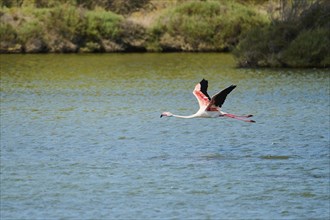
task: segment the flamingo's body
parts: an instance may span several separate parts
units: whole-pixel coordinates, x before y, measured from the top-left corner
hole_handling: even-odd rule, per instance
[[[256,122],[253,120],[246,119],[253,116],[251,115],[246,115],[240,116],[227,113],[220,110],[227,96],[237,85],[232,85],[227,88],[216,94],[211,98],[210,97],[207,92],[208,84],[207,80],[203,79],[202,81],[195,86],[193,93],[197,99],[199,104],[199,110],[195,114],[187,116],[176,115],[169,112],[163,112],[160,116],[183,118],[210,118],[227,117],[236,119],[241,120],[247,122]]]

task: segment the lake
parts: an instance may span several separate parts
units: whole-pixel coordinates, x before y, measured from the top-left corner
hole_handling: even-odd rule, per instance
[[[88,54],[0,55],[1,77],[1,219],[328,219],[330,215],[330,136],[330,70],[323,69],[236,69],[233,57],[228,54],[206,53],[171,53],[167,54]],[[198,109],[198,103],[192,93],[194,86],[203,78],[208,79],[210,96],[233,83],[238,87],[228,96],[223,106],[223,111],[239,114],[253,114],[257,123],[247,123],[230,118],[196,119],[160,118],[161,112],[168,111],[182,115],[194,114]]]

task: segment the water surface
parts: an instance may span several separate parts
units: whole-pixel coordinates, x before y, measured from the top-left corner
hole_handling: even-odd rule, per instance
[[[309,219],[313,218],[328,219],[330,206],[329,168],[330,162],[329,136],[330,106],[330,77],[329,70],[304,69],[300,70],[282,69],[236,69],[232,56],[221,54],[175,54],[171,54],[33,55],[0,55],[1,77],[1,219],[192,219]],[[223,107],[224,111],[240,114],[254,114],[255,124],[225,118],[213,119],[193,119],[159,118],[160,112],[167,111],[184,115],[195,113],[199,106],[192,93],[194,86],[203,78],[209,79],[209,95],[232,84],[237,84],[237,88],[229,95]]]

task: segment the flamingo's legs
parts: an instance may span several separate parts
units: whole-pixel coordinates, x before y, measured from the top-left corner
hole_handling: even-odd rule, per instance
[[[232,114],[226,113],[224,113],[223,116],[236,119],[239,120],[245,121],[246,122],[250,122],[254,123],[256,121],[252,120],[245,119],[251,117],[254,115],[246,115],[240,116]]]

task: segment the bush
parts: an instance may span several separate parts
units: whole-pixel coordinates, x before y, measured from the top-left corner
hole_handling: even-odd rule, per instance
[[[42,16],[39,16],[38,20],[43,20],[44,25],[47,30],[48,34],[54,35],[56,36],[75,41],[78,36],[80,35],[84,28],[84,24],[83,11],[72,6],[66,5],[62,6],[59,6],[48,10],[48,13]],[[38,12],[43,10],[39,9],[34,11]],[[47,37],[52,37],[51,35]]]
[[[86,36],[88,40],[97,41],[98,41],[102,38],[111,39],[116,39],[117,36],[118,38],[119,30],[119,24],[124,19],[120,16],[111,12],[108,12],[101,9],[99,9],[95,11],[88,11],[86,14]]]
[[[6,23],[2,23],[1,21],[0,26],[0,53],[18,53],[22,52],[22,45],[18,43],[17,33],[15,29],[10,25]]]
[[[76,7],[69,5],[62,5],[52,8],[40,9],[31,7],[21,8],[12,8],[8,9],[4,8],[0,10],[1,21],[0,25],[1,43],[1,51],[5,50],[10,47],[14,46],[18,43],[26,49],[31,48],[33,52],[44,52],[49,49],[52,52],[74,52],[78,50],[78,47],[85,47],[89,51],[102,51],[101,43],[104,39],[116,41],[120,38],[121,32],[121,24],[123,20],[122,16],[104,10],[100,8],[93,11],[89,11],[85,9]]]
[[[285,50],[282,58],[284,63],[289,66],[302,67],[323,67],[330,66],[329,60],[330,54],[329,46],[330,44],[330,30],[325,28],[318,28],[314,30],[305,30],[300,33],[297,38],[293,40],[286,50]]]
[[[160,41],[160,49],[166,45],[166,41],[177,41],[176,48],[172,48],[179,50],[204,51],[203,50],[225,51],[230,49],[237,44],[239,35],[252,27],[261,25],[267,22],[266,18],[258,15],[252,8],[233,2],[209,1],[205,2],[193,1],[191,2],[187,2],[169,10],[160,17],[151,31],[151,39]],[[163,46],[162,43],[162,37],[163,39]]]
[[[276,20],[266,27],[253,29],[244,36],[242,38],[234,51],[237,62],[240,67],[325,67],[329,67],[329,61],[330,29],[330,2],[320,0],[312,4],[304,10],[297,14],[288,16],[286,20]]]
[[[5,42],[16,41],[17,37],[17,33],[16,31],[11,25],[7,23],[2,23],[1,21],[0,26],[0,42]]]
[[[18,30],[17,28],[18,39],[23,43],[32,38],[42,38],[44,32],[43,29],[43,28],[39,21],[33,20],[26,22],[25,25],[19,26]]]
[[[122,14],[129,14],[142,8],[149,3],[150,0],[124,0],[126,1],[120,0],[112,0],[109,5],[107,9],[108,9],[117,13]]]
[[[295,38],[299,31],[298,27],[293,24],[279,23],[274,25],[256,28],[249,31],[241,40],[233,52],[233,53],[237,58],[238,65],[242,67],[258,67],[256,66],[264,67],[271,66],[278,67],[284,64],[281,57],[282,55],[281,51],[289,46],[290,42]]]

